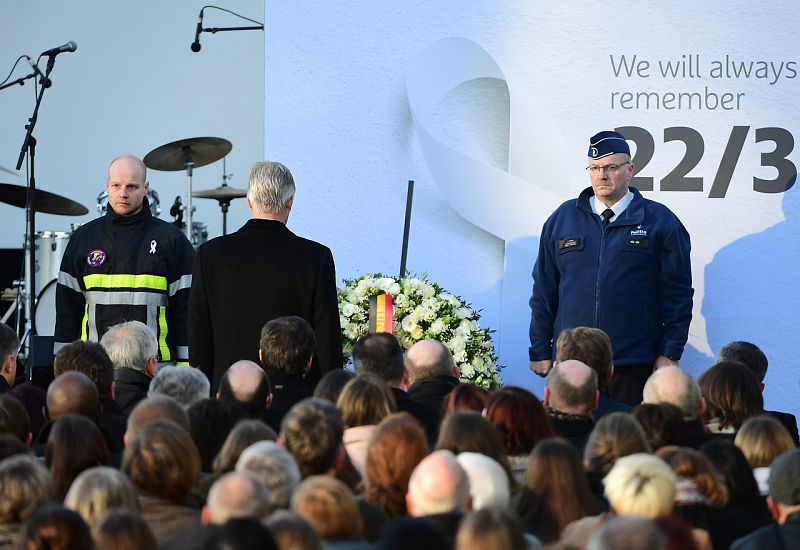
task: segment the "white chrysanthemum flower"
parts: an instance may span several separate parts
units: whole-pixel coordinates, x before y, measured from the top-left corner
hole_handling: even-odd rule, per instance
[[[422,328],[417,325],[411,332],[412,337],[416,340],[420,340],[422,337],[424,333]]]
[[[463,349],[454,353],[454,361],[457,363],[463,363],[467,359],[466,355],[466,351]],[[464,372],[462,369],[462,373]],[[471,365],[470,368],[472,368]]]
[[[468,363],[464,363],[460,368],[461,373],[462,377],[470,379],[475,376],[475,371],[474,366]]]
[[[342,314],[346,317],[351,317],[359,311],[359,307],[354,304],[350,303],[345,303],[342,308]]]
[[[435,336],[439,335],[445,330],[446,326],[443,320],[439,319],[435,319],[432,323],[429,330]]]
[[[455,310],[455,315],[460,319],[466,319],[472,315],[472,310],[468,308],[464,307],[460,307]]]
[[[483,357],[479,355],[473,359],[472,364],[475,368],[479,369],[483,368],[485,363]]]
[[[413,316],[414,315],[408,315],[402,320],[401,325],[402,329],[407,332],[411,332],[418,327],[417,323]]]
[[[431,298],[435,296],[436,292],[435,288],[431,285],[427,283],[423,283],[420,290],[423,298]]]
[[[389,285],[389,289],[387,291],[390,295],[396,296],[400,294],[401,292],[401,287],[399,283],[393,281],[391,285]]]

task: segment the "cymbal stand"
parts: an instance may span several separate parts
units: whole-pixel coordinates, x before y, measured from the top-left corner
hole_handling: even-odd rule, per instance
[[[231,201],[229,197],[228,199],[218,199],[219,204],[222,212],[223,218],[223,235],[227,235],[227,215]],[[227,181],[232,175],[230,177],[226,171],[226,157],[223,157],[223,180],[222,187],[227,187]]]
[[[184,229],[187,237],[192,243],[193,221],[192,190],[192,179],[194,163],[192,157],[190,147],[184,147],[185,162],[187,175],[187,209],[186,207],[187,219],[186,224]]]

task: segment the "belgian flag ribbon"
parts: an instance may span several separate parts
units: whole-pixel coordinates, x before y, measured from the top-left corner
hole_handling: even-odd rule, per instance
[[[390,294],[383,293],[378,295],[374,295],[370,297],[369,308],[369,332],[372,333],[386,332],[393,333],[393,300]]]

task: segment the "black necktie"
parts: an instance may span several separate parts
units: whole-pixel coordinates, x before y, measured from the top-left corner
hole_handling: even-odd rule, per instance
[[[603,211],[601,215],[603,219],[602,222],[602,227],[604,228],[609,224],[610,220],[614,215],[614,214],[613,210],[609,209],[607,209]]]

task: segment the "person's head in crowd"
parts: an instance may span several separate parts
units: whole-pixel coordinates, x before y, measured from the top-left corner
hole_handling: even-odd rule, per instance
[[[509,481],[506,473],[497,461],[483,454],[474,452],[462,452],[456,456],[458,462],[466,472],[469,480],[472,509],[477,510],[489,507],[508,507],[511,498]]]
[[[190,429],[190,421],[187,413],[180,403],[170,396],[164,395],[156,395],[147,398],[139,402],[132,411],[128,419],[127,428],[124,438],[126,443],[133,439],[143,427],[156,420],[164,419],[172,421],[189,433]]]
[[[365,489],[364,499],[383,510],[391,519],[407,514],[405,496],[412,471],[430,451],[425,432],[417,421],[408,413],[402,412],[389,415],[378,424],[367,445]]]
[[[597,407],[599,398],[597,373],[585,364],[576,360],[567,360],[557,364],[548,372],[544,395],[544,406],[563,413],[587,416]]]
[[[268,321],[261,330],[260,340],[259,357],[264,368],[268,371],[275,371],[299,378],[305,376],[310,368],[316,345],[316,339],[313,328],[306,320],[298,316],[284,316]]]
[[[619,458],[625,456],[637,453],[650,453],[651,449],[643,429],[630,414],[618,412],[604,416],[597,423],[591,433],[584,449],[584,465],[587,470],[593,472],[608,472]]]
[[[633,516],[615,516],[602,523],[590,538],[587,544],[587,550],[667,550],[667,537],[655,520],[650,518]]]
[[[187,431],[170,420],[156,420],[143,427],[133,439],[129,440],[122,459],[122,470],[136,487],[144,494],[178,503],[184,499],[198,478],[200,471],[200,458],[196,447]]]
[[[21,531],[17,547],[26,550],[93,550],[95,546],[94,540],[87,524],[78,513],[59,505],[52,504],[40,508],[29,517]]]
[[[684,370],[675,366],[666,366],[656,370],[646,381],[643,391],[643,402],[648,404],[669,403],[678,407],[686,420],[692,420],[700,418],[706,410],[706,402],[696,381]]]
[[[502,437],[506,454],[510,456],[527,455],[540,440],[555,435],[541,401],[531,392],[523,388],[511,386],[506,386],[493,393],[487,400],[484,415],[497,430]]]
[[[324,374],[313,390],[313,398],[325,399],[335,404],[338,400],[339,396],[346,384],[357,375],[354,371],[345,369],[333,369]]]
[[[246,472],[230,472],[217,479],[211,487],[208,494],[206,505],[203,509],[202,520],[205,525],[224,525],[229,519],[247,517],[259,520],[264,519],[270,512],[269,492],[265,484],[258,478]]]
[[[292,207],[295,191],[295,185],[293,177],[288,168],[279,162],[269,161],[255,163],[250,171],[247,194],[247,204],[254,216],[262,214],[269,214],[283,218],[283,223],[287,218]]]
[[[53,500],[53,489],[51,475],[43,465],[38,462],[36,458],[26,455],[18,455],[6,459],[0,462],[0,525],[5,526],[24,523],[33,512]]]
[[[518,505],[518,509],[522,517],[536,512],[538,508],[543,507],[545,520],[538,534],[541,539],[546,542],[557,540],[566,525],[587,515],[599,513],[601,507],[592,494],[588,480],[582,466],[580,456],[574,445],[561,438],[547,438],[538,443],[529,456],[523,488],[523,492]]]
[[[206,375],[199,369],[189,366],[167,366],[160,369],[150,383],[147,396],[166,395],[176,400],[184,407],[189,407],[192,403],[210,397],[210,383]]]
[[[300,470],[293,456],[285,449],[273,441],[260,441],[248,447],[242,452],[235,466],[235,471],[249,474],[261,480],[267,488],[270,509],[274,510],[288,508],[292,493],[300,483],[302,478]]]
[[[344,427],[340,413],[333,404],[326,400],[307,398],[294,405],[283,418],[280,431],[280,438],[284,446],[295,458],[304,478],[313,475],[331,474],[337,471],[344,456],[342,441]]]
[[[113,397],[114,375],[114,365],[103,347],[97,342],[77,340],[72,343],[60,349],[54,357],[54,376],[58,377],[68,371],[77,371],[86,375],[96,384],[97,390],[101,398]]]
[[[709,459],[723,479],[728,492],[730,504],[752,506],[764,510],[764,502],[762,498],[751,468],[743,452],[732,442],[726,439],[713,438],[701,445],[700,451]]]
[[[651,447],[654,451],[662,447],[670,445],[684,446],[687,442],[687,430],[682,411],[672,403],[663,402],[654,404],[642,403],[632,409],[632,415],[641,426]]]
[[[156,335],[152,328],[139,321],[129,321],[110,327],[100,339],[100,344],[105,350],[115,369],[127,368],[137,371],[151,378],[156,375],[159,349]]]
[[[247,360],[241,360],[232,364],[225,372],[221,378],[216,398],[225,401],[231,401],[239,404],[250,418],[260,418],[264,411],[271,407],[272,393],[269,379],[267,374],[263,368],[255,362]]]
[[[237,402],[205,398],[194,402],[186,409],[190,422],[190,433],[200,454],[201,460],[201,471],[209,473],[213,470],[213,461],[221,449],[227,437],[238,421],[245,417],[245,412]]]
[[[323,550],[323,541],[319,534],[307,520],[294,512],[287,510],[279,510],[274,512],[263,522],[271,533],[277,545],[280,550]]]
[[[454,361],[451,351],[443,344],[436,340],[421,340],[412,345],[405,353],[405,365],[408,371],[410,385],[418,381],[439,376],[451,376],[455,378],[460,378],[460,372]]]
[[[487,401],[491,393],[484,388],[471,383],[460,383],[454,387],[445,399],[443,407],[443,418],[458,412],[474,411],[480,413],[484,410]]]
[[[466,515],[460,524],[456,538],[455,550],[514,550],[528,548],[527,542],[524,537],[524,530],[519,520],[508,509],[500,507],[490,507],[473,511]]]
[[[78,512],[92,529],[96,529],[101,520],[108,511],[116,509],[126,509],[138,513],[140,509],[136,491],[131,482],[123,473],[116,469],[106,466],[97,466],[83,471],[75,478],[68,491],[64,500],[64,505],[68,508]]]
[[[784,524],[789,516],[800,512],[800,449],[796,448],[782,454],[773,461],[768,479],[769,493],[767,499],[767,505],[774,519],[780,524]]]
[[[3,321],[0,325],[0,376],[5,379],[6,384],[10,387],[13,386],[17,375],[17,351],[19,347],[19,339],[16,332]]]
[[[735,437],[735,443],[743,452],[752,469],[758,468],[769,467],[775,458],[784,452],[795,447],[793,439],[784,425],[774,418],[766,415],[750,417],[742,424]]]
[[[742,363],[752,370],[763,390],[763,383],[767,373],[768,367],[768,359],[764,353],[759,347],[752,343],[744,341],[733,341],[723,346],[719,351],[716,358],[716,363],[732,361]]]
[[[372,373],[377,375],[393,387],[408,387],[408,372],[405,366],[403,349],[395,336],[390,333],[381,332],[368,334],[359,338],[353,348],[352,353],[352,360],[357,373]]]
[[[640,516],[652,518],[672,513],[676,491],[676,477],[669,465],[655,455],[644,453],[637,453],[619,458],[603,480],[606,496],[613,511],[618,514]]]
[[[405,550],[409,549],[420,550],[439,550],[447,548],[454,548],[454,540],[449,540],[443,530],[425,518],[409,517],[403,517],[390,522],[382,529],[380,537],[376,545],[377,550]]]
[[[666,538],[666,545],[665,550],[701,550],[703,548],[695,538],[692,525],[685,519],[681,517],[673,515],[674,516],[661,516],[653,520]]]
[[[255,443],[262,441],[277,441],[277,435],[273,429],[260,420],[242,420],[236,424],[228,435],[221,449],[215,458],[212,467],[213,472],[227,472],[234,469],[239,458],[244,450]]]
[[[15,437],[28,446],[32,438],[30,417],[22,402],[15,398],[4,394],[0,394],[0,434],[7,434]]]
[[[100,418],[101,410],[100,399],[96,385],[86,374],[72,370],[59,375],[48,386],[46,397],[46,414],[49,419],[54,420],[69,414],[78,414],[86,417],[95,422]]]
[[[740,362],[722,362],[714,365],[704,372],[698,380],[703,395],[708,405],[704,417],[705,422],[712,430],[721,431],[737,431],[746,420],[763,412],[763,399],[759,382],[751,370]]]
[[[360,539],[363,534],[363,523],[356,500],[347,486],[342,482],[330,476],[317,475],[306,478],[293,493],[291,500],[291,509],[309,521],[325,541],[342,541]]]
[[[607,334],[600,329],[582,326],[563,330],[558,337],[556,344],[556,359],[558,363],[568,360],[577,360],[587,365],[597,373],[598,388],[601,393],[606,392],[614,372],[611,343]]]
[[[49,434],[44,453],[46,463],[52,475],[55,494],[57,500],[62,501],[76,476],[87,469],[97,466],[109,466],[109,453],[104,436],[96,424],[82,415],[70,414],[56,420]]]
[[[157,542],[152,531],[140,514],[129,509],[117,508],[108,511],[93,529],[97,550],[140,550],[157,548]]]
[[[435,449],[440,450],[448,450],[456,454],[463,452],[479,452],[497,461],[506,472],[512,487],[516,485],[506,453],[502,438],[498,432],[487,419],[479,413],[470,411],[453,414],[444,419],[441,425]]]
[[[23,455],[33,456],[33,452],[29,446],[21,441],[17,437],[7,434],[0,434],[0,461],[1,461],[12,456]]]
[[[203,549],[216,550],[220,549],[229,550],[279,550],[277,544],[266,526],[259,520],[248,517],[233,518],[209,531]]]
[[[471,509],[471,502],[468,476],[456,459],[455,455],[447,450],[436,450],[422,460],[413,471],[409,481],[406,502],[409,515],[416,517],[457,512],[465,513]]]
[[[728,492],[724,479],[708,458],[697,450],[687,447],[668,446],[658,450],[655,454],[670,466],[679,480],[690,480],[701,494],[705,496],[712,505],[720,507],[726,505],[728,501]]]
[[[386,382],[375,374],[365,373],[357,376],[346,384],[336,403],[337,408],[341,411],[345,428],[372,425],[377,425],[382,419],[396,411],[396,405],[394,396]]]

